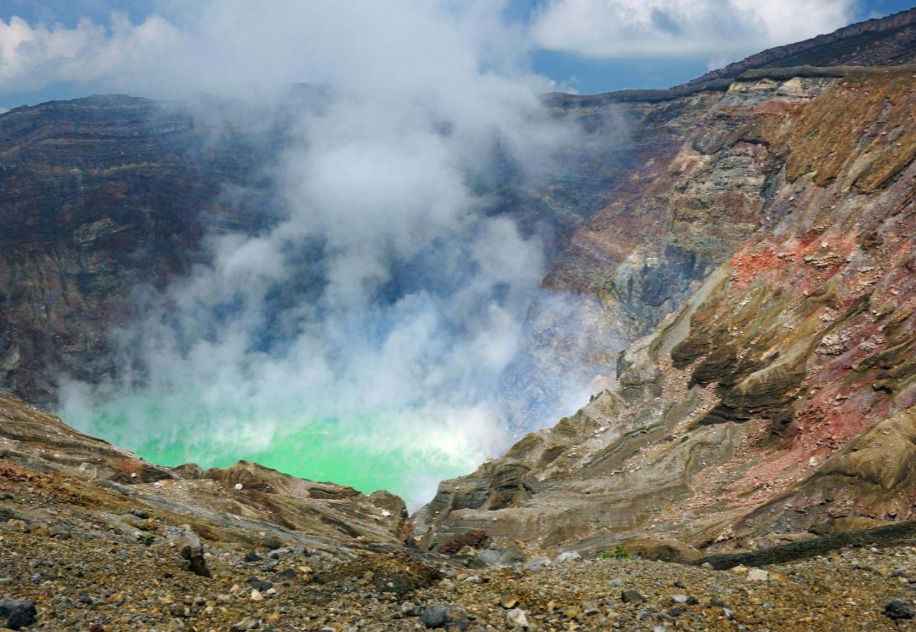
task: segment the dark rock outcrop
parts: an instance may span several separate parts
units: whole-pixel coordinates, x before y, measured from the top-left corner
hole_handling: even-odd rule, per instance
[[[243,208],[220,196],[228,185],[255,184],[260,166],[269,161],[265,148],[256,146],[250,137],[205,129],[184,108],[125,96],[99,96],[18,108],[0,116],[0,286],[0,385],[41,404],[52,401],[60,371],[93,382],[111,369],[110,327],[130,321],[138,305],[133,293],[144,284],[160,288],[202,259],[201,238],[210,231],[252,230],[265,220],[255,203]]]
[[[716,80],[736,78],[751,69],[809,65],[821,67],[834,66],[890,66],[916,63],[916,9],[910,9],[882,18],[871,19],[839,29],[832,33],[817,36],[808,40],[766,50],[720,69],[712,71],[688,83],[684,87],[702,84]]]

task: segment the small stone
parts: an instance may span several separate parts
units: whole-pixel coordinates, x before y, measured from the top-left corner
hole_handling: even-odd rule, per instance
[[[259,602],[263,600],[263,596],[261,592],[257,589],[252,589],[250,596],[251,601]]]
[[[576,561],[581,560],[581,556],[578,552],[574,551],[567,551],[562,553],[557,557],[555,561],[559,564],[572,561]]]
[[[510,627],[526,630],[529,628],[529,625],[525,612],[519,608],[510,609],[506,614],[506,619]]]
[[[519,596],[512,594],[506,594],[500,597],[500,604],[503,608],[508,609],[513,609],[518,605],[519,601]]]
[[[246,553],[244,557],[244,561],[250,563],[261,561],[263,559],[258,553],[254,551],[249,551],[251,552]]]
[[[50,537],[50,531],[47,525],[43,523],[39,523],[32,529],[32,533],[37,536],[45,538]]]
[[[185,533],[176,541],[175,545],[179,552],[182,558],[188,562],[188,570],[197,575],[204,577],[210,577],[211,575],[206,563],[206,558],[204,548],[197,535],[187,527],[185,527]]]
[[[262,592],[265,592],[272,588],[273,586],[272,582],[263,580],[257,577],[251,576],[244,581],[254,588]]]
[[[234,624],[230,627],[230,632],[246,632],[252,630],[259,630],[261,626],[259,620],[253,617],[249,617]]]
[[[621,601],[625,603],[636,603],[634,604],[643,603],[646,601],[646,597],[645,597],[637,591],[632,589],[621,592]]]
[[[768,571],[757,568],[748,570],[746,580],[748,581],[757,582],[762,582],[769,581],[770,575]]]
[[[621,587],[625,585],[624,581],[620,578],[614,578],[609,581],[609,585],[612,587]]]
[[[526,570],[537,570],[545,566],[551,565],[552,563],[550,559],[546,557],[538,557],[525,564],[523,568]]]
[[[686,604],[689,598],[687,595],[680,594],[676,594],[672,596],[672,601],[677,604]]]
[[[450,619],[449,614],[449,608],[448,604],[442,603],[434,603],[427,606],[424,610],[420,618],[421,623],[428,629],[444,628]]]
[[[896,599],[885,601],[884,610],[884,615],[893,620],[913,619],[916,613],[911,605],[907,601]]]

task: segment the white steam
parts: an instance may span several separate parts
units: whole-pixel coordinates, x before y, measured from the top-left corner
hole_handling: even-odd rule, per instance
[[[65,420],[137,446],[179,446],[185,458],[205,461],[240,444],[259,451],[289,439],[306,427],[334,422],[336,440],[353,441],[354,459],[368,451],[420,452],[457,474],[500,446],[504,438],[496,392],[499,380],[519,351],[525,317],[545,273],[547,244],[538,234],[523,235],[510,217],[491,214],[491,174],[510,165],[520,180],[535,180],[570,134],[543,110],[533,88],[537,81],[519,70],[523,52],[510,45],[490,46],[501,13],[494,2],[455,6],[420,0],[374,0],[370,2],[274,2],[263,4],[213,2],[194,12],[195,36],[165,28],[174,46],[157,66],[144,56],[145,78],[160,86],[180,89],[191,83],[241,98],[297,77],[320,81],[329,95],[321,107],[302,111],[273,179],[272,196],[284,211],[283,219],[262,234],[213,236],[208,243],[211,261],[145,302],[143,319],[120,334],[121,362],[117,380],[98,386],[67,382],[62,393]],[[426,490],[430,473],[420,468],[396,490],[417,501]],[[97,412],[104,403],[118,423],[114,429]],[[134,81],[118,71],[119,84]]]

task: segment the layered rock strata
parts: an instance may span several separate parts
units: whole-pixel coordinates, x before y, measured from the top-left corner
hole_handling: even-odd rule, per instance
[[[554,552],[567,548],[594,553],[622,541],[647,535],[710,550],[764,546],[861,520],[869,524],[914,518],[913,444],[916,396],[914,288],[916,251],[916,70],[907,68],[851,71],[842,79],[737,82],[728,92],[688,97],[705,100],[709,118],[731,124],[702,128],[666,164],[649,166],[663,173],[652,180],[679,179],[686,199],[675,196],[653,202],[651,185],[629,203],[645,211],[633,215],[632,229],[651,234],[656,226],[683,220],[682,234],[700,222],[699,236],[711,225],[733,240],[734,252],[650,335],[630,347],[619,360],[619,382],[556,427],[525,436],[504,457],[487,463],[471,475],[443,483],[435,500],[417,515],[418,529],[429,547],[468,530],[482,530],[506,547],[516,538],[535,550]],[[717,197],[709,183],[726,182],[735,169],[748,164],[767,164],[766,173],[745,181],[751,194]],[[602,269],[602,258],[592,255],[589,265],[570,268],[566,278],[613,286],[618,259]],[[606,231],[593,231],[593,241],[614,240],[611,220]],[[746,223],[727,218],[742,208],[749,209]],[[590,252],[584,236],[578,240],[580,254]],[[691,189],[714,193],[691,197]]]

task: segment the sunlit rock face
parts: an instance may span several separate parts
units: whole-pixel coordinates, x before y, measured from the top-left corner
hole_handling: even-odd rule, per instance
[[[595,120],[603,122],[590,133],[600,135],[608,120],[617,121],[616,130],[627,130],[621,145],[626,147],[627,161],[617,161],[604,179],[609,202],[574,232],[543,283],[552,293],[537,301],[529,317],[530,336],[523,370],[512,374],[508,402],[514,402],[513,421],[520,430],[537,429],[548,407],[554,418],[583,402],[561,402],[563,376],[579,375],[579,383],[591,383],[593,393],[614,381],[617,354],[635,340],[653,330],[666,315],[677,309],[711,272],[730,257],[738,245],[764,221],[764,207],[778,177],[780,164],[769,147],[758,143],[737,143],[732,140],[755,116],[761,101],[802,103],[828,86],[820,80],[811,80],[798,95],[777,94],[782,85],[772,82],[736,87],[727,93],[709,92],[656,104],[585,98],[568,100],[555,111],[588,130]],[[565,303],[549,298],[558,296],[588,297]],[[524,397],[524,393],[540,393],[539,398]]]
[[[500,459],[486,463],[472,475],[443,483],[435,500],[417,515],[417,527],[430,547],[468,530],[482,529],[503,545],[515,537],[550,552],[570,547],[592,552],[608,549],[614,542],[647,534],[713,548],[764,546],[850,519],[913,520],[912,437],[916,399],[914,258],[916,254],[916,135],[912,114],[916,105],[916,74],[906,68],[846,71],[843,78],[771,78],[737,82],[727,91],[685,97],[655,108],[700,108],[705,113],[666,163],[651,165],[659,174],[652,183],[678,182],[664,205],[649,185],[634,200],[643,202],[648,227],[667,226],[694,212],[705,199],[710,217],[696,235],[720,235],[718,251],[700,238],[695,261],[711,261],[713,251],[725,259],[691,294],[687,277],[681,282],[689,298],[649,335],[628,348],[618,363],[618,383],[552,429],[527,435]],[[556,268],[569,278],[616,288],[627,252],[592,277],[622,233],[609,221],[605,230],[591,230],[590,240],[575,253],[596,263],[573,266],[563,257]],[[693,223],[666,238],[681,244]],[[580,232],[585,234],[602,216],[598,213]],[[689,195],[692,190],[708,190],[709,198]]]
[[[782,161],[771,145],[753,139],[737,144],[747,126],[760,124],[765,108],[795,102],[799,107],[831,86],[840,74],[799,67],[902,65],[916,62],[916,9],[899,14],[846,27],[831,34],[763,52],[670,90],[631,90],[601,95],[550,94],[546,101],[557,116],[574,122],[586,132],[577,158],[587,171],[576,175],[588,201],[603,205],[563,242],[556,261],[544,284],[552,293],[537,300],[528,320],[528,346],[505,378],[507,413],[516,434],[537,428],[580,405],[582,400],[570,399],[569,382],[588,386],[593,393],[614,381],[617,353],[652,330],[669,314],[678,308],[712,271],[731,257],[738,245],[758,229],[773,225],[774,218],[768,204],[780,185]],[[573,302],[556,300],[557,296],[585,297]],[[746,72],[745,81],[731,82]]]

